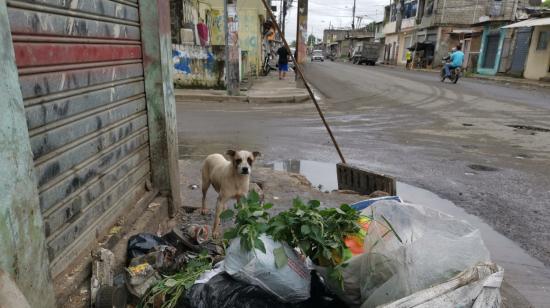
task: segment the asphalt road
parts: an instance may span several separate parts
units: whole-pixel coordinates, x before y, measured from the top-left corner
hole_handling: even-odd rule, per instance
[[[375,161],[377,169],[396,175],[400,179],[436,192],[483,219],[500,232],[517,242],[535,257],[550,265],[550,128],[550,91],[544,90],[524,89],[472,79],[462,79],[458,84],[440,83],[436,74],[381,67],[370,67],[339,63],[314,64],[307,66],[312,84],[328,98],[330,115],[342,144],[355,150],[347,151],[353,160],[361,163],[363,156],[367,161]],[[534,127],[534,129],[515,128],[511,125]]]
[[[441,83],[435,73],[404,71],[400,68],[373,67],[331,62],[307,64],[306,70],[309,80],[322,95],[322,106],[348,161],[370,169],[395,176],[400,181],[429,190],[463,208],[467,213],[475,215],[497,231],[518,244],[530,255],[545,264],[547,268],[532,266],[541,281],[541,290],[536,290],[537,303],[542,303],[549,294],[550,238],[550,123],[550,90],[529,89],[466,78],[460,80],[458,84]],[[264,161],[278,161],[290,159],[338,162],[338,157],[311,104],[280,105],[264,104],[178,103],[178,123],[180,155],[186,158],[200,158],[209,153],[224,151],[228,148],[242,148],[262,151]],[[531,273],[526,272],[523,281],[531,278]],[[531,296],[526,288],[524,296]]]

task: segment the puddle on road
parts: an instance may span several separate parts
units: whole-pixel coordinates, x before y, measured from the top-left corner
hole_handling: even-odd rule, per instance
[[[307,177],[314,187],[316,187],[323,191],[330,191],[338,189],[338,186],[336,174],[336,164],[327,163],[307,160],[285,160],[287,161],[282,161],[265,164],[265,166],[278,171],[284,171],[302,174]]]
[[[476,216],[469,214],[449,200],[444,199],[429,191],[401,182],[397,182],[397,194],[406,202],[423,205],[429,208],[435,209],[453,216],[459,219],[464,220],[480,230],[484,241],[491,254],[493,261],[502,264],[506,264],[505,269],[512,273],[529,271],[525,266],[545,268],[543,264],[529,255],[520,247],[514,242],[496,231],[491,227]],[[330,163],[305,160],[288,160],[284,161],[274,162],[264,165],[275,170],[299,173],[307,177],[314,187],[321,185],[321,191],[327,190],[331,191],[337,189],[336,163]]]

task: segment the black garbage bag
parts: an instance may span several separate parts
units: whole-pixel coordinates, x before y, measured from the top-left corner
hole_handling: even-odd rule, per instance
[[[290,308],[294,306],[280,302],[272,295],[258,287],[235,280],[226,273],[221,273],[211,278],[206,284],[197,284],[191,287],[189,291],[178,303],[177,308],[207,308],[211,307],[224,308],[269,308],[273,307]]]
[[[349,306],[341,300],[332,292],[330,290],[321,277],[316,271],[311,271],[311,283],[310,298],[306,301],[300,304],[300,308],[346,308]]]
[[[317,273],[313,271],[312,276],[311,297],[306,301],[294,304],[280,302],[277,298],[259,287],[235,280],[231,276],[224,272],[212,277],[206,284],[196,284],[182,297],[178,303],[177,308],[208,308],[212,307],[221,308],[330,308],[347,308],[348,306],[331,293]]]
[[[127,253],[127,258],[128,262],[136,257],[145,255],[155,250],[156,247],[163,246],[171,246],[168,242],[161,238],[155,235],[147,233],[139,233],[129,238],[128,242]]]

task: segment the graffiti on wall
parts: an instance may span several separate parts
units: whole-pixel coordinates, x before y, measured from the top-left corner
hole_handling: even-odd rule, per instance
[[[262,24],[255,10],[241,10],[239,13],[239,23],[240,21],[239,30],[239,43],[241,50],[248,52],[248,58],[247,65],[251,73],[256,73],[257,67],[260,67],[262,57],[261,53],[262,47],[262,34],[261,30]]]
[[[173,48],[174,62],[174,79],[177,86],[219,87],[218,79],[222,76],[221,83],[224,83],[223,72],[215,68],[224,61],[223,52],[225,45],[225,27],[229,25],[230,38],[232,42],[236,42],[241,51],[230,54],[230,58],[242,60],[242,53],[247,53],[247,61],[243,65],[243,71],[257,73],[257,69],[261,66],[262,34],[261,29],[262,23],[259,17],[259,10],[263,9],[262,3],[242,1],[238,7],[229,5],[230,15],[235,16],[225,25],[223,7],[215,7],[213,1],[181,0],[171,0],[171,18],[178,20],[172,22],[172,26],[180,27],[176,31],[172,31],[172,41],[177,45]],[[214,50],[221,52],[219,58]],[[206,78],[202,82],[201,78]]]
[[[175,17],[181,16],[181,21],[177,23],[181,28],[176,31],[179,36],[177,41],[182,43],[172,45],[173,66],[173,77],[175,86],[182,88],[188,87],[201,88],[224,88],[224,53],[223,42],[219,42],[220,37],[223,38],[223,14],[218,10],[213,10],[210,4],[193,0],[171,0],[171,2],[176,2],[179,7],[176,8],[181,14],[174,14]]]
[[[224,19],[223,12],[219,10],[212,10],[211,13],[210,36],[210,40],[212,45],[225,45],[224,28]]]
[[[183,88],[189,87],[210,88],[224,88],[224,50],[223,46],[212,46],[208,47],[184,45],[173,45],[172,50],[172,55],[174,66],[174,82],[176,87]]]

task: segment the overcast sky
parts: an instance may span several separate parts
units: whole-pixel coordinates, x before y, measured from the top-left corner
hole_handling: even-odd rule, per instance
[[[323,30],[331,25],[334,27],[351,27],[352,19],[352,14],[353,0],[309,0],[308,5],[308,34],[313,33],[317,38],[322,38]],[[389,4],[391,0],[356,0],[356,16],[363,17],[361,25],[367,24],[374,19],[378,21],[383,20],[384,6]],[[294,0],[292,7],[287,14],[286,21],[286,36],[289,42],[295,39],[296,33],[296,12],[297,0]],[[281,0],[272,0],[272,5],[277,5],[277,16],[280,12],[280,6]],[[357,26],[357,18],[356,20],[356,28]]]

